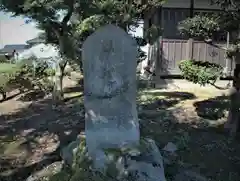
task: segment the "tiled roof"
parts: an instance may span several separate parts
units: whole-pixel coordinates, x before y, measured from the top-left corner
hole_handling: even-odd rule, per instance
[[[4,48],[0,49],[0,53],[12,53],[15,49],[17,52],[25,50],[27,46],[26,44],[13,44],[9,45],[5,45]]]
[[[28,44],[39,43],[44,43],[44,40],[38,37],[27,41],[26,43]]]

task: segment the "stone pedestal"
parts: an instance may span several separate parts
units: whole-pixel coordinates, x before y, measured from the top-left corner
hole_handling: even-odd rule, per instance
[[[100,174],[101,180],[108,181],[167,181],[164,174],[163,159],[159,150],[154,141],[150,139],[141,139],[139,145],[129,148],[123,147],[121,148],[103,149],[105,166],[101,170],[101,174]],[[90,165],[86,165],[85,162],[89,162],[88,161],[89,157],[89,153],[85,147],[85,140],[81,138],[81,141],[76,141],[68,146],[63,150],[62,155],[66,162],[71,165],[71,167],[75,169],[80,169],[72,172],[76,174],[70,177],[78,178],[75,175],[83,175],[79,173],[83,171],[83,170],[92,176],[96,176],[99,172]],[[84,163],[76,163],[76,155],[79,157],[78,160],[84,161]],[[94,180],[94,178],[90,178]]]

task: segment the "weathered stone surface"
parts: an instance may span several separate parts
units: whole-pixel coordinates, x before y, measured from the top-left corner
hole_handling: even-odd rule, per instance
[[[85,120],[86,124],[85,125],[86,141],[89,153],[99,159],[104,158],[104,154],[100,149],[112,147],[114,148],[126,145],[138,144],[139,139],[139,126],[136,105],[136,83],[137,49],[136,42],[123,30],[118,27],[111,25],[106,25],[87,38],[83,45],[83,51],[84,85],[84,92]]]
[[[154,141],[150,139],[141,139],[140,143],[137,147],[125,148],[109,150],[104,150],[105,162],[106,164],[104,168],[105,170],[115,168],[118,170],[110,173],[111,177],[109,177],[109,174],[103,174],[106,180],[115,180],[111,178],[116,178],[117,180],[126,181],[132,180],[133,181],[166,181],[164,173],[163,159],[159,150]],[[84,144],[79,147],[79,142],[77,141],[69,145],[69,147],[65,149],[65,154],[71,154],[66,158],[72,158],[74,157],[71,153],[74,149],[73,154],[76,154],[76,147],[80,149],[86,148]],[[89,155],[86,149],[86,152],[78,152],[78,157],[82,157],[78,160],[84,160],[84,157],[89,159]],[[84,169],[89,169],[94,167],[90,166],[85,168],[86,164],[82,163],[76,163],[79,165],[76,168],[82,167],[83,165]],[[78,170],[74,170],[74,172],[78,173]],[[95,169],[92,170],[92,173],[94,173]],[[73,177],[76,179],[74,174]]]
[[[163,149],[163,150],[173,154],[178,150],[177,146],[173,143],[172,142],[168,142],[167,144]]]
[[[136,172],[138,181],[166,181],[165,175],[164,173],[163,158],[157,146],[153,140],[149,139],[144,139],[145,144],[144,142],[145,149],[141,151],[140,155],[139,156],[131,157],[128,161],[127,165],[128,164],[129,166],[127,170],[130,172]]]
[[[111,25],[106,25],[87,38],[83,45],[83,52],[82,56],[83,60],[84,78],[84,95],[85,117],[85,125],[86,145],[88,153],[94,164],[94,170],[99,167],[103,174],[109,168],[118,168],[112,174],[116,171],[117,175],[113,176],[114,179],[125,181],[131,180],[144,181],[165,181],[163,164],[163,160],[158,148],[153,140],[148,139],[143,142],[140,140],[139,123],[136,106],[136,77],[137,55],[137,46],[135,41],[123,30],[118,27]],[[136,151],[139,145],[142,149],[143,144],[147,148]],[[134,179],[129,179],[129,176],[135,176]],[[114,164],[114,167],[109,166],[109,164]],[[114,153],[107,153],[109,151]]]
[[[106,180],[112,180],[131,181],[166,181],[164,172],[163,159],[159,150],[157,146],[153,140],[149,139],[141,139],[140,144],[136,147],[107,150],[105,150],[106,161],[105,170],[111,170],[112,172],[105,174]]]

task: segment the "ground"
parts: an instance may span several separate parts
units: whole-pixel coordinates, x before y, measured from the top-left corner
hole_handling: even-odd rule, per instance
[[[206,89],[197,88],[193,89],[190,85],[183,88],[165,89],[139,89],[138,102],[138,107],[141,129],[141,135],[154,138],[161,150],[168,142],[176,143],[178,150],[175,157],[169,157],[174,164],[170,164],[165,168],[168,175],[174,175],[177,171],[175,165],[180,165],[192,170],[202,175],[212,181],[239,181],[240,175],[240,148],[239,139],[233,139],[228,137],[223,131],[222,126],[226,119],[228,103],[227,98],[224,94],[225,92],[216,90],[212,88]],[[65,102],[56,109],[52,104],[51,98],[47,95],[44,99],[41,94],[31,93],[33,92],[18,95],[0,104],[0,181],[24,181],[28,176],[54,162],[60,160],[59,151],[63,146],[68,144],[70,141],[75,140],[76,136],[84,131],[84,114],[82,92],[82,86],[77,86],[69,85],[65,90]]]

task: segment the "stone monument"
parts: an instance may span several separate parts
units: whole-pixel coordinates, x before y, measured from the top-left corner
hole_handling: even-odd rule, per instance
[[[84,74],[84,95],[85,117],[85,126],[86,144],[89,154],[93,158],[96,167],[104,167],[107,159],[104,149],[112,148],[116,149],[137,147],[141,143],[140,139],[139,124],[136,106],[136,78],[137,56],[137,45],[134,39],[119,27],[112,25],[106,25],[98,30],[86,39],[83,45],[82,53]],[[152,181],[165,181],[162,159],[161,155],[153,140],[144,140],[149,148],[147,152],[135,154],[127,161],[128,169],[138,171],[139,181],[145,180]]]
[[[94,152],[100,148],[121,147],[139,143],[139,127],[136,106],[136,68],[137,64],[136,60],[137,54],[137,47],[136,43],[124,30],[112,25],[107,25],[97,31],[88,38],[83,45],[83,55],[84,83],[84,90],[85,120],[85,126],[86,142],[90,153]]]

